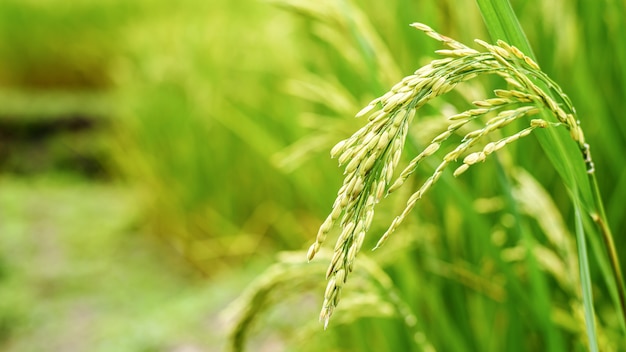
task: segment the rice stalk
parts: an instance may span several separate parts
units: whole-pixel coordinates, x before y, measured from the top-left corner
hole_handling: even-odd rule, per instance
[[[312,260],[321,247],[334,224],[338,222],[342,230],[336,243],[331,261],[326,273],[327,282],[320,318],[326,328],[340,298],[342,288],[354,266],[356,256],[371,225],[376,204],[385,196],[400,188],[426,158],[433,157],[451,136],[459,133],[459,129],[471,122],[489,117],[483,127],[465,134],[461,142],[443,156],[432,174],[408,199],[405,208],[391,223],[374,248],[379,248],[401,224],[417,203],[437,182],[445,170],[459,159],[464,160],[453,173],[457,177],[477,163],[485,161],[488,156],[520,138],[530,135],[536,128],[565,127],[580,149],[589,174],[595,172],[591,156],[571,102],[558,85],[543,73],[535,62],[515,47],[499,40],[494,46],[478,39],[476,43],[484,50],[479,51],[438,33],[424,24],[414,22],[412,26],[445,45],[447,49],[436,51],[445,58],[435,60],[401,80],[382,96],[374,100],[355,115],[369,119],[368,123],[348,138],[336,144],[330,153],[344,169],[345,178],[329,215],[320,227],[315,241],[308,250],[307,259]],[[409,163],[395,180],[394,175],[402,155],[409,127],[416,115],[416,111],[435,98],[451,91],[459,84],[487,74],[494,74],[501,77],[511,88],[494,90],[494,97],[474,102],[475,108],[450,117],[448,127],[437,136],[416,156]],[[472,151],[480,143],[484,143],[489,136],[515,121],[525,119],[544,111],[550,112],[555,120],[531,119],[527,127],[495,142],[486,143],[479,151]]]

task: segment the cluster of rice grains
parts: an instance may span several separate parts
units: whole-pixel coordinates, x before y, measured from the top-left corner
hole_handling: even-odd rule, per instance
[[[328,281],[320,317],[326,326],[340,298],[340,294],[372,221],[375,205],[385,196],[402,186],[423,159],[434,154],[446,140],[463,126],[488,114],[493,117],[484,123],[482,128],[466,134],[458,146],[446,154],[434,172],[408,200],[404,211],[395,218],[376,246],[377,249],[402,222],[418,201],[438,180],[447,167],[463,156],[463,163],[453,172],[456,177],[494,152],[539,128],[559,125],[567,128],[583,153],[589,172],[593,172],[593,165],[571,102],[554,82],[541,72],[537,64],[516,48],[500,41],[495,46],[476,39],[476,42],[487,51],[480,52],[442,35],[423,24],[415,23],[414,27],[446,45],[449,49],[436,51],[445,58],[433,61],[395,85],[389,92],[373,101],[355,116],[368,117],[369,122],[349,138],[338,143],[331,151],[331,156],[338,159],[340,166],[345,165],[345,177],[330,214],[321,226],[315,241],[308,250],[309,261],[315,256],[334,224],[339,220],[342,231],[338,238],[326,277]],[[449,118],[450,124],[446,130],[432,140],[428,146],[411,161],[394,181],[393,176],[401,156],[410,124],[417,110],[432,99],[450,91],[458,84],[484,74],[496,74],[503,78],[512,88],[508,90],[494,90],[495,98],[474,102],[475,108]],[[530,120],[527,128],[505,138],[486,144],[480,152],[467,152],[486,136],[516,120],[538,114],[541,110],[549,110],[559,122],[549,122],[538,118]],[[548,88],[547,93],[537,83]],[[551,96],[558,98],[558,104]]]

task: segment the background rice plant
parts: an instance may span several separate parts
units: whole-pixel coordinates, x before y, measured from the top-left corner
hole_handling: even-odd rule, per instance
[[[167,350],[191,346],[203,350],[222,350],[226,345],[226,326],[237,327],[237,313],[259,308],[247,328],[244,343],[250,350],[551,350],[585,350],[587,342],[578,278],[573,206],[558,174],[532,135],[456,179],[447,172],[385,246],[371,254],[377,235],[367,238],[350,283],[326,333],[317,321],[326,263],[322,258],[306,266],[304,253],[273,257],[280,250],[305,250],[328,212],[341,182],[341,172],[327,155],[331,147],[363,124],[351,117],[368,102],[433,58],[438,44],[407,25],[418,20],[464,43],[490,38],[476,3],[443,1],[209,1],[78,1],[72,6],[49,0],[41,2],[3,1],[0,5],[0,114],[3,120],[43,119],[73,112],[107,121],[99,131],[98,157],[109,176],[96,178],[63,168],[12,168],[15,163],[3,163],[0,184],[3,219],[0,258],[2,347],[13,352],[65,345],[77,330],[84,345],[73,345],[76,350],[146,349]],[[626,122],[620,117],[626,90],[626,46],[623,42],[626,10],[618,0],[599,2],[511,2],[540,65],[572,98],[592,150],[599,184],[620,256],[624,257],[626,175],[622,156],[626,148]],[[500,83],[488,77],[424,108],[409,131],[406,155],[419,153],[445,124],[445,117],[467,109],[472,101],[482,99]],[[612,300],[598,264],[598,253],[589,253],[597,322],[597,337],[601,350],[618,350],[626,344]],[[436,165],[427,163],[396,196],[386,200],[378,209],[370,232],[382,235],[389,220],[403,209],[408,193],[431,175]],[[34,240],[45,231],[29,226],[33,208],[56,217],[45,226],[57,229],[62,250],[42,248],[42,272],[32,266]],[[61,134],[57,143],[33,149],[89,153],[91,146]],[[94,232],[89,226],[105,222],[74,220],[101,216],[94,208],[125,224]],[[0,139],[0,158],[11,150],[11,160],[33,160],[26,147],[10,149],[4,133]],[[88,331],[74,329],[86,322],[71,312],[93,313]],[[251,288],[222,316],[219,308],[236,299],[246,286]],[[289,271],[291,267],[302,268],[307,275]]]

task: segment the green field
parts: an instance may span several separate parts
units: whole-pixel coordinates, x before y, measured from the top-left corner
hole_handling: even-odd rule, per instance
[[[622,105],[626,99],[626,5],[620,1],[510,1],[520,27],[504,1],[418,1],[294,0],[238,1],[4,0],[0,2],[0,351],[27,351],[626,351],[625,311],[620,302],[624,284],[615,279],[616,268],[626,269],[626,124]],[[554,83],[541,83],[531,61],[497,50],[549,95],[529,102],[541,111],[484,133],[481,140],[443,168],[439,168],[446,155],[501,116],[491,111],[453,129],[449,117],[477,107],[474,103],[517,88],[497,75],[508,72],[503,68],[456,85],[454,90],[422,105],[406,127],[392,182],[400,176],[403,186],[380,201],[356,259],[331,268],[326,298],[342,293],[326,329],[318,317],[324,303],[327,271],[337,239],[352,220],[336,221],[314,259],[307,261],[307,250],[330,212],[350,167],[330,157],[331,148],[367,124],[369,116],[354,118],[367,104],[433,60],[454,57],[431,67],[440,68],[468,53],[434,53],[445,46],[409,24],[420,22],[478,51],[488,51],[473,39],[509,41],[535,62]],[[424,183],[428,186],[384,245],[372,252],[380,238]],[[368,176],[358,196],[385,177],[382,164],[372,158]],[[424,149],[428,155],[410,175],[401,172]],[[580,151],[587,142],[596,168],[591,175]],[[364,200],[343,210],[356,209],[355,223],[370,209]],[[453,174],[470,152],[486,160],[465,160],[466,172]],[[335,251],[346,256],[356,234]],[[441,85],[465,70],[443,72]],[[395,109],[383,99],[373,109]],[[344,270],[353,265],[349,278],[343,283]],[[556,84],[572,101],[561,99]],[[559,119],[559,109],[573,116]],[[449,131],[445,144],[436,139]],[[531,125],[528,137],[518,133]]]

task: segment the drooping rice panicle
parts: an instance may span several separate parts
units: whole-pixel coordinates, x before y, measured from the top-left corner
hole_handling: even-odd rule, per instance
[[[491,154],[513,142],[532,133],[534,129],[552,126],[564,126],[579,145],[588,168],[588,172],[593,172],[593,164],[574,110],[569,99],[556,84],[544,74],[536,63],[515,47],[500,40],[495,46],[477,39],[475,42],[487,51],[478,51],[436,32],[427,25],[415,22],[412,26],[449,47],[436,52],[445,58],[435,60],[404,78],[383,95],[373,100],[356,114],[357,118],[367,118],[367,123],[350,137],[337,143],[330,151],[331,157],[338,159],[339,165],[344,167],[344,181],[338,192],[331,211],[318,230],[315,242],[310,246],[307,257],[312,260],[336,222],[342,227],[326,275],[327,283],[320,318],[326,327],[340,299],[341,290],[354,266],[356,256],[361,248],[372,221],[376,204],[386,195],[400,188],[426,158],[435,157],[450,137],[461,132],[461,128],[487,118],[482,127],[464,134],[460,143],[445,154],[431,176],[408,198],[405,208],[392,222],[374,248],[380,247],[401,224],[422,197],[436,184],[448,166],[462,158],[462,164],[452,173],[458,177],[471,166],[483,161]],[[495,97],[473,102],[476,107],[450,117],[448,127],[433,139],[405,167],[398,177],[393,181],[394,173],[400,162],[410,125],[419,109],[433,99],[454,89],[456,85],[486,74],[498,75],[513,88],[494,90]],[[537,114],[542,111],[548,111],[555,115],[556,123],[538,119],[532,120],[529,127],[494,142],[485,143],[480,151],[469,153],[471,148],[514,121]],[[539,87],[538,81],[549,87],[549,93]]]

